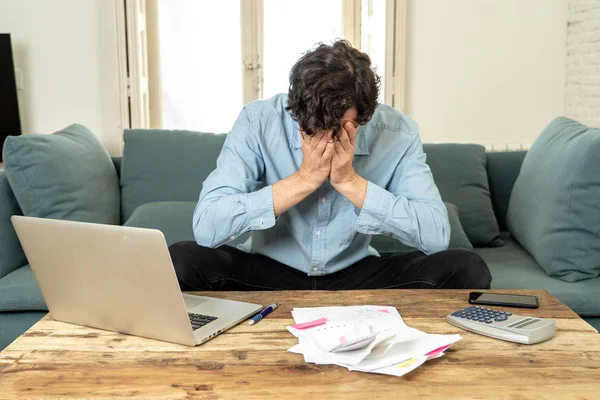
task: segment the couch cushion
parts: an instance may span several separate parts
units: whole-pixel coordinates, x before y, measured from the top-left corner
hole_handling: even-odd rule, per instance
[[[583,319],[592,326],[598,331],[600,332],[600,317],[587,317]]]
[[[93,133],[81,125],[72,125],[51,135],[31,134],[14,137],[8,137],[4,146],[5,169],[8,179],[21,208],[25,215],[39,217],[112,224],[120,224],[120,202],[119,183],[113,163],[106,150]]]
[[[192,217],[197,202],[155,202],[145,204],[137,208],[124,225],[127,226],[156,229],[160,230],[164,235],[168,245],[181,241],[195,241],[192,226]],[[227,245],[234,246],[245,242],[250,236],[250,231],[245,234],[240,236],[233,241],[227,243]]]
[[[125,226],[155,229],[160,230],[164,235],[168,245],[181,241],[195,241],[192,228],[192,217],[196,204],[193,202],[155,202],[145,204],[135,209],[130,218],[126,221]]]
[[[31,311],[29,312],[12,312],[0,313],[0,351],[1,351],[42,318],[48,312]]]
[[[124,134],[124,152],[121,167],[122,205],[123,221],[127,221],[136,208],[145,203],[165,201],[197,201],[200,193],[202,184],[205,179],[216,167],[216,161],[225,140],[225,135],[220,135],[187,131],[151,130],[126,130]]]
[[[512,238],[507,234],[502,235],[506,245],[500,248],[494,248],[474,249],[477,253],[481,255],[489,266],[493,278],[491,285],[492,289],[545,289],[580,315],[587,316],[600,316],[600,278],[590,279],[572,283],[550,277],[522,247]]]
[[[473,249],[473,247],[466,235],[460,222],[458,209],[455,205],[448,203],[444,203],[448,211],[449,220],[451,229],[449,248],[460,248]],[[413,248],[405,245],[393,238],[382,235],[375,235],[372,239],[370,245],[378,251],[382,255],[394,254],[416,250]]]
[[[444,201],[454,204],[458,207],[461,223],[471,243],[476,247],[489,246],[501,246],[503,242],[499,238],[499,229],[492,206],[486,167],[486,155],[484,146],[472,144],[424,144],[424,150],[427,155],[427,163],[430,167],[436,184]]]
[[[15,270],[26,263],[26,259],[24,253],[10,219],[11,215],[21,215],[22,213],[15,198],[4,171],[0,172],[0,278]]]
[[[13,311],[31,311],[36,310],[46,312],[47,308],[34,276],[29,265],[25,265],[0,279],[0,312]]]
[[[571,119],[560,117],[550,123],[534,143],[525,158],[511,195],[508,213],[508,226],[510,232],[550,276],[570,282],[600,277],[600,129],[589,128]]]

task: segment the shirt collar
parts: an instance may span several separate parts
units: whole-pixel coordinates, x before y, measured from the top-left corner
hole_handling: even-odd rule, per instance
[[[361,126],[358,133],[356,141],[356,145],[354,153],[356,155],[369,155],[365,132],[368,126]],[[293,129],[291,130],[290,147],[297,149],[301,149],[301,138],[297,121],[293,121],[292,125]]]

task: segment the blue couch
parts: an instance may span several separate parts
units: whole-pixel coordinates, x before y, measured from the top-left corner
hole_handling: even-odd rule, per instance
[[[125,132],[125,148],[123,158],[112,159],[120,183],[121,193],[121,223],[125,225],[161,229],[169,244],[182,240],[192,240],[191,217],[204,178],[213,168],[225,136],[182,131],[134,130]],[[497,244],[492,247],[476,247],[475,250],[488,262],[493,278],[492,287],[498,289],[546,289],[598,329],[600,325],[600,277],[571,283],[550,277],[523,248],[508,233],[506,218],[511,191],[526,153],[522,152],[484,153],[482,149],[485,180],[485,190],[489,187],[490,213],[496,219],[504,245]],[[5,173],[0,171],[0,240],[5,253],[0,255],[5,265],[13,265],[15,269],[0,274],[0,350],[45,315],[47,309],[33,275],[10,222],[10,216],[22,213]],[[444,186],[447,177],[436,171],[457,169],[451,179],[462,171],[444,156],[448,152],[466,150],[465,155],[456,153],[459,160],[467,157],[474,148],[449,145],[424,145],[429,165],[436,164],[436,169],[432,168],[438,186]],[[371,245],[382,253],[390,253],[389,243],[375,237]],[[467,182],[456,187],[468,187]],[[460,197],[460,191],[452,194]]]

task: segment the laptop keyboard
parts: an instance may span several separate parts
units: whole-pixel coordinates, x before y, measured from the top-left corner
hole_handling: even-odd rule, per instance
[[[190,313],[188,313],[193,330],[196,330],[205,325],[217,319],[217,317],[198,314]]]

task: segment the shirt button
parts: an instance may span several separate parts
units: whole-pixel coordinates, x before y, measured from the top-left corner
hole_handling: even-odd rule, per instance
[[[319,232],[318,230],[316,233],[317,236],[320,236],[321,234],[320,230]]]
[[[315,271],[318,271],[318,267],[315,267],[314,266],[313,271],[317,272]]]
[[[323,202],[321,203],[326,203],[326,199],[324,196],[321,201]]]
[[[261,220],[261,225],[264,225],[264,220]]]

